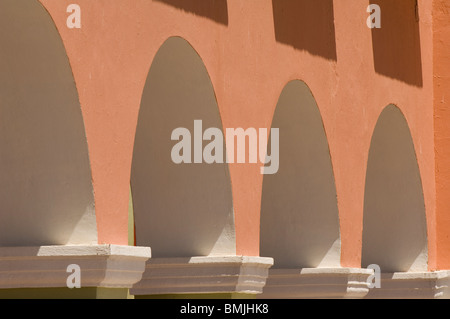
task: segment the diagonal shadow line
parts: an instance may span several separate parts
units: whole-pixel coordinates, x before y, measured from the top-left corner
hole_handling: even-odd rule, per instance
[[[228,11],[227,0],[153,0],[157,2],[161,2],[166,4],[200,16],[202,16],[224,25],[228,25]]]
[[[272,0],[274,23],[276,41],[282,43],[289,45],[299,50],[304,50],[314,55],[317,55],[327,59],[337,61],[333,0],[322,0],[318,1],[306,0]]]
[[[373,56],[375,69],[376,73],[419,87],[423,87],[422,62],[419,20],[416,0],[371,0],[369,4],[376,4],[380,6],[381,12],[381,28],[376,28],[372,29]]]

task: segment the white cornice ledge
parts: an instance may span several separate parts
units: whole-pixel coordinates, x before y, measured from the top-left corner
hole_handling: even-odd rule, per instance
[[[336,299],[345,298],[363,298],[369,291],[368,278],[375,273],[370,269],[348,268],[303,268],[301,269],[270,269],[267,281],[263,294],[259,296],[260,298],[273,299],[312,299],[317,298],[321,299],[330,298]]]
[[[132,287],[130,293],[134,295],[184,294],[223,293],[236,293],[257,294],[261,293],[266,281],[268,274],[268,270],[273,264],[273,258],[241,256],[217,256],[212,257],[170,258],[153,258],[147,261],[146,270],[141,281]]]
[[[76,245],[72,246],[49,246],[27,247],[0,247],[0,288],[53,288],[66,287],[68,277],[73,273],[68,271],[68,266],[74,264],[80,266],[80,277],[81,287],[128,288],[140,280],[145,269],[145,263],[151,256],[151,251],[149,247],[141,247],[110,245]]]
[[[372,289],[366,297],[369,299],[437,299],[441,298],[446,299],[450,298],[450,270],[442,270],[444,271],[424,272],[407,272],[385,273],[381,273],[381,287],[378,289]]]

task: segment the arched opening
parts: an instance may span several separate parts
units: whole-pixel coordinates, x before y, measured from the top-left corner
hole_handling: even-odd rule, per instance
[[[5,0],[0,2],[0,177],[2,184],[0,188],[0,246],[29,246],[75,244],[97,244],[97,235],[90,167],[83,120],[75,83],[63,43],[50,16],[38,1],[20,0]]]
[[[374,131],[369,154],[366,178],[364,205],[363,238],[362,249],[362,266],[366,267],[371,264],[378,264],[383,272],[427,271],[427,236],[425,208],[421,180],[412,138],[405,118],[400,110],[394,105],[389,105],[381,114]]]
[[[203,129],[212,127],[222,129],[221,119],[212,84],[206,69],[200,57],[187,41],[178,37],[172,37],[165,42],[156,54],[147,78],[142,98],[135,140],[131,179],[137,246],[151,246],[153,257],[179,257],[235,254],[236,246],[230,177],[227,164],[186,163],[176,164],[172,161],[171,155],[172,149],[177,142],[171,140],[172,132],[178,128],[187,128],[194,138],[194,120],[202,120]]]
[[[296,80],[287,84],[279,99],[273,119],[272,128],[279,128],[280,142],[279,148],[280,156],[280,166],[277,174],[264,176],[261,212],[261,256],[274,257],[274,268],[340,267],[340,231],[335,184],[328,144],[321,116],[315,100],[307,85],[303,82]]]

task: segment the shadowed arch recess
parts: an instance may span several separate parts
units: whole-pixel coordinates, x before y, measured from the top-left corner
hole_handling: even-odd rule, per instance
[[[287,84],[279,99],[273,119],[272,128],[279,128],[280,142],[280,166],[277,174],[264,176],[262,197],[261,216],[261,255],[274,257],[274,268],[340,267],[340,229],[334,178],[328,144],[321,117],[315,100],[307,85],[303,82],[296,80]]]
[[[171,149],[177,142],[171,140],[171,133],[178,128],[187,128],[191,133],[193,147],[194,120],[202,120],[203,129],[212,127],[222,129],[221,119],[212,84],[206,69],[200,57],[187,41],[179,37],[171,37],[163,44],[156,55],[149,72],[143,93],[136,134],[131,177],[131,181],[137,245],[152,246],[152,257],[177,257],[234,254],[236,249],[233,209],[230,178],[227,164],[175,164],[171,158]]]
[[[0,5],[0,179],[3,183],[0,187],[0,246],[60,245],[65,244],[97,244],[97,234],[91,176],[84,126],[77,91],[63,43],[51,18],[39,2],[32,0],[1,0]]]
[[[427,271],[427,234],[425,209],[421,179],[413,142],[407,122],[400,109],[393,105],[389,105],[382,112],[376,125],[371,142],[367,169],[364,204],[362,266],[366,267],[371,264],[378,264],[383,272],[414,271]]]

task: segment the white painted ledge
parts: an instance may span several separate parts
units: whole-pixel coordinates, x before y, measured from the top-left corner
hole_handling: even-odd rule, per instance
[[[0,288],[52,288],[67,287],[67,277],[72,274],[67,272],[67,267],[72,264],[80,265],[81,287],[128,288],[140,280],[145,269],[145,263],[151,256],[150,247],[140,247],[109,245],[75,245],[73,246],[51,246],[29,247],[0,247]]]
[[[263,293],[257,297],[268,299],[312,299],[317,298],[322,299],[331,298],[335,299],[346,298],[363,298],[369,291],[368,278],[375,273],[370,269],[348,268],[303,268],[301,269],[271,269]]]
[[[164,258],[154,258],[147,261],[146,268],[142,280],[131,288],[130,293],[134,295],[184,294],[223,293],[236,293],[257,294],[261,293],[266,281],[268,274],[268,270],[273,264],[273,259],[271,258],[240,256],[221,256],[219,257]]]
[[[423,272],[408,272],[386,273],[381,273],[381,287],[376,289],[371,289],[369,293],[366,297],[368,299],[437,299],[441,298],[446,299],[450,299],[450,271]]]

